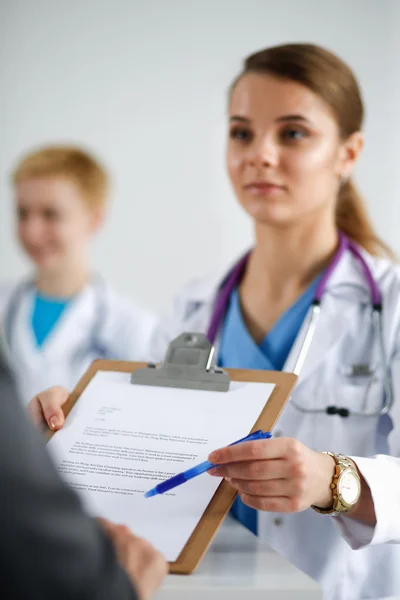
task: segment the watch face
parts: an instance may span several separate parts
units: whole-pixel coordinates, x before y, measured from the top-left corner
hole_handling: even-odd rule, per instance
[[[347,471],[342,474],[339,482],[338,491],[341,496],[346,503],[350,505],[355,504],[358,499],[360,492],[360,482],[358,477],[351,471]]]

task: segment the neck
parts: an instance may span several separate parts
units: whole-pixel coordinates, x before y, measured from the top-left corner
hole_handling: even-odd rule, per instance
[[[64,298],[73,296],[80,292],[86,285],[90,277],[90,271],[88,265],[84,262],[79,262],[79,264],[72,264],[65,268],[59,272],[39,272],[36,281],[36,287],[39,292],[47,296]]]
[[[338,233],[334,222],[323,227],[320,222],[316,224],[301,225],[280,229],[260,224],[256,224],[256,245],[250,259],[243,283],[252,286],[251,281],[260,289],[260,284],[263,289],[278,297],[287,293],[291,294],[303,291],[331,261],[338,247]]]

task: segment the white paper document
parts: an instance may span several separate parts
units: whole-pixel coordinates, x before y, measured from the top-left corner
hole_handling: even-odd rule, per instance
[[[165,494],[146,499],[143,494],[157,484],[207,459],[211,451],[231,443],[247,435],[254,425],[274,388],[273,384],[232,382],[228,392],[214,392],[131,385],[129,374],[103,371],[95,375],[72,410],[63,429],[55,434],[47,445],[64,480],[79,493],[88,512],[128,526],[135,534],[147,539],[162,552],[168,561],[176,560],[196,526],[222,480],[204,474],[199,476]]]

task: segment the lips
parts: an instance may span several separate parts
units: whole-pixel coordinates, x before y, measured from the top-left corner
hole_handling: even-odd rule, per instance
[[[266,181],[255,181],[257,182],[252,182],[245,185],[245,189],[262,189],[277,188],[281,189],[284,187],[280,185],[272,182]]]
[[[50,249],[51,248],[42,249],[34,248],[36,249],[30,248],[26,248],[26,250],[32,259],[33,260],[41,262],[41,261],[46,260],[53,255],[54,255],[54,250]]]
[[[252,182],[245,185],[244,188],[247,191],[255,195],[266,195],[279,192],[283,190],[284,186],[276,184],[272,182],[265,181],[259,182],[261,181],[255,181],[257,182]]]

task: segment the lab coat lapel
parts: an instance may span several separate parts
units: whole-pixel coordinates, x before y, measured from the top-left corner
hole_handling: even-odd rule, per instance
[[[44,357],[53,358],[64,354],[67,347],[73,347],[77,345],[82,337],[87,338],[94,318],[95,312],[93,305],[93,295],[94,291],[92,286],[88,286],[78,294],[66,308],[44,342],[41,349]]]
[[[27,293],[22,296],[20,305],[17,309],[12,323],[13,329],[11,332],[11,351],[15,358],[17,364],[24,368],[25,365],[31,365],[33,368],[39,365],[41,360],[40,351],[35,341],[32,325],[32,318],[34,294],[34,288],[27,290]]]
[[[299,376],[299,381],[298,385],[305,381],[326,358],[328,353],[338,344],[348,330],[351,320],[353,312],[351,305],[347,311],[343,310],[343,302],[335,302],[335,298],[328,297],[326,296],[322,302],[320,314],[314,335],[302,369]],[[293,372],[303,343],[307,332],[311,317],[311,313],[309,313],[293,345],[286,362],[283,370],[287,372]]]
[[[15,359],[23,365],[29,365],[33,368],[43,369],[47,368],[61,357],[66,357],[70,348],[76,346],[88,336],[88,330],[91,329],[95,312],[93,305],[94,301],[93,297],[94,291],[92,286],[88,286],[79,294],[65,310],[41,346],[37,345],[32,326],[32,317],[35,289],[29,290],[21,300],[21,306],[18,308],[14,324],[15,330],[12,334],[11,350],[15,353]]]
[[[360,309],[360,304],[369,303],[370,299],[368,286],[358,264],[350,252],[346,252],[329,281],[321,302],[321,309],[314,336],[299,377],[299,385],[305,381],[326,358],[342,339],[350,327]],[[293,372],[298,357],[307,331],[311,316],[310,311],[294,343],[283,370],[287,372]]]

